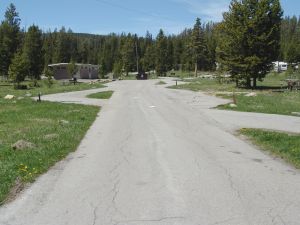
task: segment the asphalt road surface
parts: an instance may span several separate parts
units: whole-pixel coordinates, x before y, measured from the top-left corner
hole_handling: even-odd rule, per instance
[[[167,89],[163,86],[154,85],[158,81],[118,81],[108,85],[108,89],[115,91],[113,98],[105,101],[83,98],[86,94],[99,91],[95,90],[44,96],[45,100],[102,105],[102,110],[76,152],[71,154],[67,159],[59,163],[27,189],[13,202],[0,208],[0,225],[6,225],[300,225],[300,171],[263,152],[235,135],[235,130],[244,127],[253,127],[295,132],[300,132],[300,118],[284,116],[221,111],[210,108],[227,101],[199,93]],[[168,78],[168,83],[175,83]]]

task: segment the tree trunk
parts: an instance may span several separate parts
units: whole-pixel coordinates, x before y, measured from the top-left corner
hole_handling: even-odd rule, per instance
[[[256,89],[257,85],[257,78],[253,78],[253,89]]]
[[[197,77],[198,68],[198,64],[196,62],[195,64],[195,77]]]
[[[235,80],[236,84],[237,89],[239,86],[239,80],[237,79]]]
[[[247,88],[251,88],[251,78],[247,77],[246,82],[246,86]]]

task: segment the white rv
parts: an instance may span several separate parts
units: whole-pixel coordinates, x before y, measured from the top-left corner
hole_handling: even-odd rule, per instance
[[[274,67],[274,71],[278,72],[287,71],[288,67],[288,63],[284,62],[283,62],[275,61],[277,62],[273,62]]]

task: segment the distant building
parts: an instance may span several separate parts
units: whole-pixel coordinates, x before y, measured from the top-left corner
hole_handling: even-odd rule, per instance
[[[284,62],[283,62],[275,61],[277,62],[273,62],[274,67],[274,71],[278,72],[287,71],[288,67],[288,63]]]
[[[74,77],[78,79],[98,79],[99,70],[99,66],[95,65],[87,64],[82,64],[76,63],[75,65],[77,66],[78,70]],[[52,68],[54,73],[54,78],[57,80],[65,79],[69,79],[73,78],[69,75],[67,67],[68,67],[69,63],[58,63],[56,64],[51,64],[47,66],[51,68]]]

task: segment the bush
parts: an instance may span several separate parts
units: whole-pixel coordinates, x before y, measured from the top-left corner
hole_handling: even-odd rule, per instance
[[[29,84],[30,87],[40,87],[40,86],[37,79],[32,79],[30,83]]]
[[[27,90],[28,88],[28,86],[26,85],[19,84],[15,84],[14,87],[14,89],[19,90]]]

